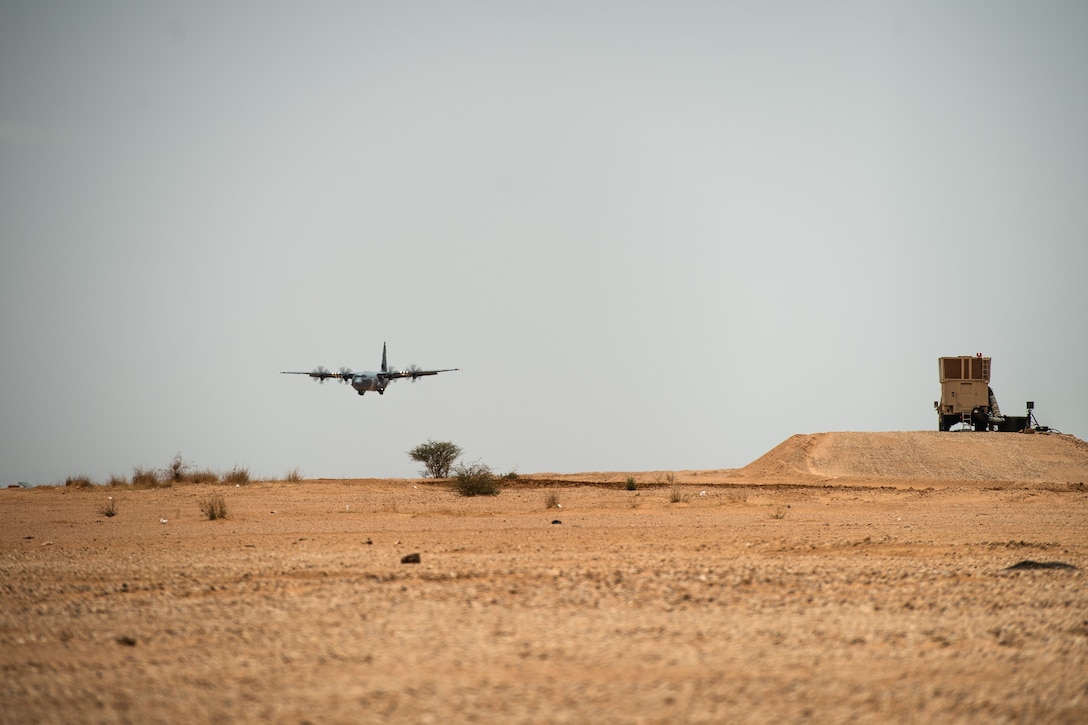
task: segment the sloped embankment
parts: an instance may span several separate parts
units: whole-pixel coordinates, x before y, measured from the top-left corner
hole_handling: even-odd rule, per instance
[[[970,483],[993,482],[1088,484],[1088,443],[1070,435],[917,431],[913,432],[835,432],[794,435],[752,463],[736,472],[737,477],[774,481],[795,480],[911,481],[960,482]]]

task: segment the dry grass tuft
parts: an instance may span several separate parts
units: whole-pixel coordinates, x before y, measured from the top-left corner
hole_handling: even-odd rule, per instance
[[[208,469],[193,471],[185,475],[185,481],[199,484],[218,483],[220,479],[219,474]]]
[[[118,512],[116,502],[111,495],[104,504],[99,506],[98,511],[99,514],[106,517],[114,517]]]
[[[553,490],[548,491],[545,495],[544,503],[545,505],[545,509],[561,508],[558,490]]]
[[[730,487],[721,492],[721,496],[727,501],[733,503],[746,503],[750,494],[749,489]]]
[[[154,470],[141,467],[136,467],[133,472],[132,481],[132,487],[138,489],[146,489],[155,488],[160,486],[160,481],[158,475]]]
[[[301,482],[303,478],[299,468],[295,466],[295,468],[288,471],[284,478],[285,481],[294,483]]]
[[[669,503],[686,503],[690,501],[690,494],[686,493],[679,485],[673,485],[670,490],[669,495]]]
[[[245,485],[250,482],[250,474],[248,468],[237,466],[223,476],[223,482],[228,484]]]
[[[89,476],[83,475],[76,476],[69,476],[65,481],[65,486],[73,488],[85,488],[93,485],[93,482]]]
[[[225,519],[228,515],[228,510],[225,500],[221,494],[213,494],[200,500],[200,508],[203,514],[210,520]]]

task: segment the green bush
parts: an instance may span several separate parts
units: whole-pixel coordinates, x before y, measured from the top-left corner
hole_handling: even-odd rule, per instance
[[[460,463],[454,468],[455,477],[454,486],[456,491],[463,496],[491,495],[490,496],[498,495],[500,489],[496,477],[488,466],[479,462],[468,464]]]
[[[428,439],[428,441],[408,451],[408,455],[414,460],[424,464],[424,468],[421,472],[423,477],[440,478],[447,478],[451,467],[462,451],[460,447],[450,441],[435,441]]]

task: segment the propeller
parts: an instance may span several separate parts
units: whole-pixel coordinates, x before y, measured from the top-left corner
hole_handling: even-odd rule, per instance
[[[387,365],[384,374],[389,382],[395,382],[401,378],[403,374],[395,365]]]
[[[416,382],[422,369],[420,366],[413,364],[409,365],[406,371],[410,376],[413,383]]]
[[[338,376],[339,380],[342,384],[346,384],[352,378],[353,374],[353,369],[346,367],[340,367]]]
[[[327,378],[335,376],[329,369],[323,366],[318,366],[309,374],[311,378],[315,379],[316,382],[324,384]]]

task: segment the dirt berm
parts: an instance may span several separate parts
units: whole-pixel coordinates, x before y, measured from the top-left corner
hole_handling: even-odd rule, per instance
[[[918,431],[914,432],[833,432],[794,435],[758,459],[734,473],[734,477],[762,481],[869,481],[877,483],[910,482],[913,487],[925,482],[962,485],[968,483],[1035,485],[1042,484],[1082,485],[1088,481],[1088,443],[1071,435]]]

